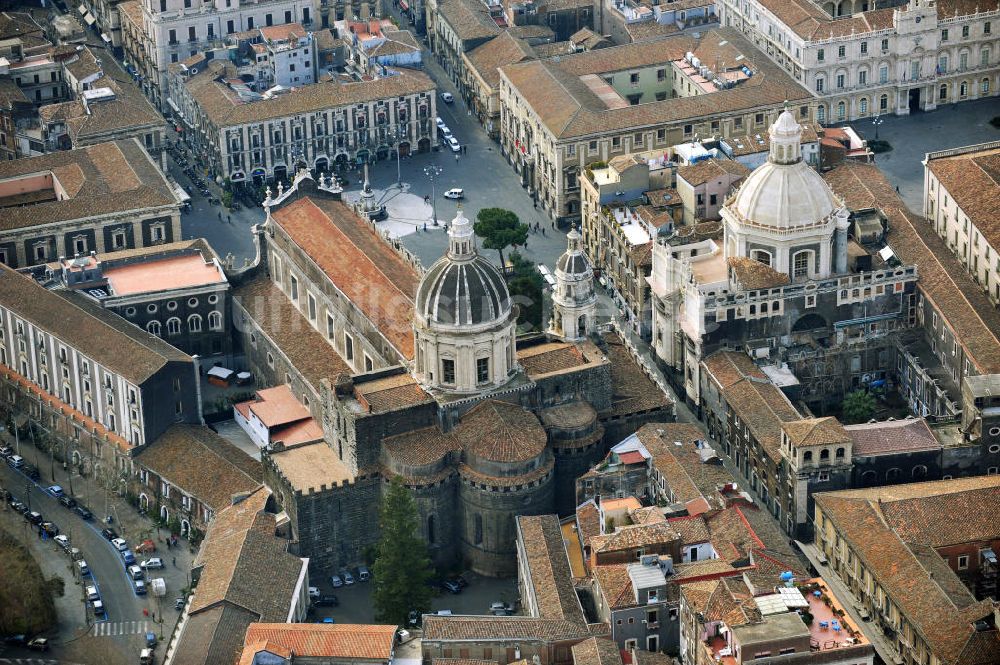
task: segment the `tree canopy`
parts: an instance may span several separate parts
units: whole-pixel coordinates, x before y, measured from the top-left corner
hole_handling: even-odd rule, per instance
[[[505,248],[512,246],[525,245],[529,231],[528,224],[521,223],[517,215],[512,211],[500,208],[484,208],[479,211],[473,228],[476,235],[483,239],[483,248],[488,249],[494,249],[499,251],[501,266],[505,266],[503,252]]]
[[[541,330],[543,321],[543,293],[544,279],[535,266],[529,261],[523,258],[518,251],[512,251],[509,257],[513,270],[513,274],[508,285],[514,304],[518,305],[518,325],[526,326],[533,330]]]
[[[845,422],[849,424],[857,424],[867,422],[874,414],[876,407],[876,401],[874,396],[864,390],[859,390],[847,394],[842,403],[842,415]]]
[[[380,534],[375,562],[373,567],[374,587],[373,597],[377,620],[383,623],[405,625],[410,611],[424,613],[430,610],[430,589],[428,582],[432,574],[432,568],[426,544],[417,533],[418,515],[416,505],[410,493],[398,479],[394,478],[382,503],[379,522]]]

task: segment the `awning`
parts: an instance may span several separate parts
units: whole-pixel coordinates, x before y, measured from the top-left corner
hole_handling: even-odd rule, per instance
[[[101,36],[102,40],[108,43],[111,43],[111,37],[106,33],[102,33]]]
[[[168,106],[169,105],[176,113],[181,114],[181,111],[175,103],[169,96],[167,99]]]
[[[408,3],[404,0],[399,0],[399,5],[402,11],[408,11],[409,9]]]
[[[92,14],[88,13],[84,16],[84,18],[85,22],[89,25],[93,25],[96,21],[96,19]]]

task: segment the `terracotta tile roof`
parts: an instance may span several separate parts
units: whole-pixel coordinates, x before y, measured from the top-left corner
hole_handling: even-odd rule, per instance
[[[577,347],[571,344],[562,342],[551,342],[516,350],[517,360],[529,376],[545,374],[581,366],[586,362],[583,355]]]
[[[730,628],[761,621],[761,614],[753,599],[753,595],[746,585],[737,578],[723,578],[683,584],[681,591],[693,611],[704,615],[704,623],[723,622]]]
[[[259,28],[260,37],[268,41],[283,41],[295,39],[306,36],[308,33],[300,23],[287,23],[279,25],[269,26]]]
[[[717,351],[706,358],[701,362],[721,391],[728,388],[747,377],[762,380],[767,380],[766,374],[754,364],[751,358],[745,353],[726,351]]]
[[[914,418],[876,423],[844,426],[853,443],[852,454],[853,458],[891,454],[908,453],[941,449],[942,445],[930,429],[925,418]]]
[[[694,187],[702,185],[711,180],[723,179],[728,176],[744,177],[750,173],[750,169],[741,163],[730,159],[719,159],[711,158],[689,166],[682,166],[677,169],[677,177],[681,178]]]
[[[586,624],[556,619],[529,618],[514,616],[501,617],[489,616],[426,616],[423,623],[423,641],[439,641],[466,640],[508,642],[512,640],[533,641],[569,641],[583,639],[591,636]]]
[[[821,418],[812,418],[783,423],[782,428],[793,447],[807,446],[843,444],[851,440],[841,423],[834,417],[823,417]]]
[[[424,391],[410,374],[405,373],[354,384],[354,394],[359,403],[366,407],[369,413],[383,413],[430,401],[430,395]]]
[[[779,287],[791,283],[788,275],[758,261],[747,257],[728,257],[727,262],[731,275],[740,286],[745,290],[766,289]]]
[[[547,436],[536,416],[518,405],[492,400],[480,403],[465,413],[453,434],[462,444],[467,453],[481,459],[500,463],[523,462],[542,456],[547,444]]]
[[[653,40],[661,37],[678,34],[679,30],[676,24],[663,23],[653,20],[633,23],[626,23],[624,27],[630,38],[633,43]]]
[[[261,485],[262,471],[260,463],[207,427],[200,425],[176,424],[136,455],[136,463],[161,477],[181,492],[202,502],[216,513],[229,506],[233,495],[252,491]]]
[[[101,64],[94,55],[91,49],[85,46],[80,50],[76,51],[75,57],[63,63],[64,68],[75,78],[80,81],[92,75],[101,74],[102,70]]]
[[[992,615],[993,607],[989,601],[973,602],[967,598],[956,597],[954,581],[949,579],[950,567],[930,566],[937,572],[933,578],[928,573],[926,548],[994,540],[1000,537],[1000,521],[995,510],[1000,504],[1000,476],[979,476],[972,478],[815,494],[816,506],[833,524],[836,531],[850,546],[901,613],[944,665],[980,665],[990,662],[1000,650],[1000,634],[996,630],[976,632],[971,622]]]
[[[671,527],[680,535],[682,544],[687,545],[691,545],[710,541],[710,534],[704,516],[691,516],[674,518],[667,520]]]
[[[595,637],[580,642],[572,647],[573,665],[622,665],[622,658],[617,644],[609,639]]]
[[[279,644],[269,642],[263,640],[245,645],[241,656],[238,662],[241,665],[255,665],[257,662],[258,655],[265,653],[274,655],[285,659],[290,660],[292,656],[291,650]]]
[[[703,95],[670,99],[610,109],[579,78],[585,75],[597,75],[667,63],[682,59],[689,50],[701,57],[702,51],[708,54],[719,50],[738,51],[748,57],[757,50],[737,31],[729,27],[703,32],[697,40],[688,33],[620,46],[568,55],[557,60],[532,61],[501,67],[501,73],[556,139],[629,131],[639,128],[708,117],[717,117],[743,109],[773,108],[788,100],[793,104],[811,99],[810,94],[782,69],[764,57],[752,57],[757,75],[730,89]],[[713,62],[712,56],[702,61]]]
[[[509,31],[505,31],[496,37],[468,52],[463,54],[463,59],[467,62],[470,69],[476,73],[491,89],[498,89],[500,81],[499,67],[536,58],[533,49],[522,39],[517,38]]]
[[[613,392],[611,414],[616,415],[634,414],[662,409],[672,409],[673,403],[639,367],[631,356],[618,336],[613,333],[605,333],[602,338],[606,344],[606,355],[610,365]]]
[[[937,6],[938,19],[952,18],[958,16],[971,16],[978,13],[993,12],[1000,10],[1000,2],[997,0],[942,0]]]
[[[293,591],[303,571],[305,561],[287,552],[288,542],[275,536],[276,516],[265,509],[271,491],[261,488],[239,503],[220,511],[210,525],[196,562],[203,569],[188,614],[192,616],[221,603],[235,606],[254,613],[256,620],[268,622],[289,621],[294,607]]]
[[[458,438],[451,433],[443,433],[435,426],[418,429],[405,433],[385,438],[382,442],[382,448],[389,459],[399,465],[406,467],[425,467],[445,459],[450,453],[462,450],[462,445]]]
[[[588,402],[580,401],[574,401],[561,404],[541,410],[538,415],[543,423],[547,426],[568,429],[583,428],[596,422],[597,414],[593,407]]]
[[[120,375],[136,386],[140,386],[170,363],[192,364],[191,358],[159,338],[129,323],[75,292],[62,290],[50,291],[30,278],[0,264],[0,303],[13,313],[52,335],[63,343]]]
[[[613,534],[605,534],[591,538],[590,543],[593,553],[602,553],[631,550],[641,547],[671,543],[678,540],[681,535],[667,522],[640,525],[634,525],[618,527]]]
[[[431,659],[432,665],[496,665],[496,661],[479,659],[465,658],[439,658],[435,657]],[[509,665],[517,665],[526,664],[527,660],[512,661]]]
[[[519,539],[523,546],[528,577],[526,583],[530,585],[540,617],[546,619],[560,619],[583,624],[586,620],[572,581],[572,574],[559,522],[555,515],[516,516]]]
[[[933,153],[929,156],[926,166],[986,240],[995,249],[1000,249],[1000,148],[993,148],[951,156],[935,157]]]
[[[324,658],[341,660],[389,662],[392,658],[396,627],[391,625],[291,623],[254,623],[247,630],[245,640],[247,647],[264,640],[269,644],[283,646],[297,658]]]
[[[260,276],[232,290],[232,295],[275,346],[286,356],[293,367],[299,372],[318,394],[321,381],[326,378],[335,383],[338,377],[351,374],[350,368],[325,338],[308,323],[303,315],[289,301],[282,291],[265,276]]]
[[[253,412],[265,427],[270,428],[275,427],[311,417],[309,412],[298,400],[292,392],[288,383],[270,388],[258,390],[254,400],[245,403],[249,410]]]
[[[576,519],[580,538],[583,543],[587,544],[592,536],[599,535],[601,531],[600,516],[599,510],[595,502],[591,499],[578,506],[576,512]]]
[[[697,425],[685,423],[653,423],[644,425],[635,434],[653,457],[653,465],[663,477],[677,501],[688,502],[704,497],[715,497],[719,487],[734,482],[732,477],[721,465],[704,463],[695,444],[696,440],[707,440],[707,436]]]
[[[494,487],[523,487],[539,481],[551,473],[554,466],[554,458],[550,456],[542,457],[541,463],[533,467],[533,469],[516,475],[499,475],[493,472],[485,472],[474,469],[466,463],[459,464],[458,470],[462,477],[472,483]]]
[[[722,392],[728,406],[734,413],[750,430],[754,437],[775,464],[779,464],[781,460],[780,450],[782,423],[800,420],[801,416],[781,390],[768,380],[759,380],[747,377],[726,388]]]
[[[662,509],[657,506],[649,506],[630,511],[630,516],[634,524],[647,524],[658,523],[667,521],[663,513]]]
[[[444,0],[437,3],[437,10],[439,19],[448,25],[460,41],[483,39],[488,38],[501,32],[500,28],[490,16],[486,6],[477,0]]]
[[[715,578],[738,574],[738,570],[724,559],[708,559],[700,561],[687,563],[674,563],[674,574],[670,579],[674,582],[685,582],[685,589],[688,580],[699,580],[705,578]]]
[[[80,219],[110,215],[119,215],[148,208],[164,207],[170,209],[179,209],[179,204],[165,178],[142,147],[133,138],[94,145],[72,150],[0,162],[0,181],[48,171],[56,175],[69,197],[62,200],[52,200],[21,207],[5,208],[0,216],[0,232],[46,224],[72,222]]]
[[[371,226],[340,201],[325,198],[314,200],[307,195],[272,211],[272,218],[392,345],[404,359],[413,359],[414,345],[412,327],[414,298],[420,278],[419,273],[375,233]]]
[[[82,102],[77,102],[84,112],[76,116],[68,122],[69,133],[75,145],[84,142],[93,142],[101,139],[105,135],[110,136],[130,132],[136,135],[157,129],[163,125],[164,119],[134,84],[130,77],[113,58],[104,58],[108,61],[102,66],[103,75],[92,84],[92,88],[108,87],[116,94],[113,100],[91,101],[84,110]]]
[[[182,627],[172,660],[175,665],[235,665],[240,657],[245,633],[250,624],[259,618],[255,613],[230,604],[222,604],[188,617]]]
[[[318,491],[324,485],[328,488],[354,480],[354,476],[339,458],[331,446],[324,441],[320,441],[288,448],[271,453],[270,458],[281,475],[293,489],[307,492],[311,489]]]
[[[943,241],[926,222],[909,213],[893,187],[875,165],[848,160],[822,175],[834,191],[844,199],[849,209],[880,208],[889,220],[888,243],[903,263],[917,266],[919,275],[918,288],[931,302],[953,331],[979,374],[1000,373],[1000,313]]]
[[[633,585],[628,572],[627,564],[614,564],[597,566],[593,567],[591,572],[609,609],[616,610],[636,606],[636,602]]]
[[[228,127],[365,103],[372,101],[410,95],[423,92],[434,93],[434,84],[424,72],[400,69],[397,75],[366,81],[346,83],[330,81],[303,86],[273,98],[243,103],[235,92],[217,78],[236,78],[236,70],[228,61],[212,60],[197,74],[187,79],[185,85],[189,93],[204,113],[220,131]]]

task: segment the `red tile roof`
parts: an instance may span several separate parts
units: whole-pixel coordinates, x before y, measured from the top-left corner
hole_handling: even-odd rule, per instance
[[[247,630],[245,643],[244,660],[248,649],[255,648],[258,643],[265,642],[270,645],[279,645],[291,651],[295,658],[320,658],[388,662],[392,657],[396,625],[282,623],[253,623]]]
[[[414,343],[412,329],[414,299],[420,276],[416,268],[408,263],[374,232],[371,226],[357,215],[341,201],[303,197],[272,211],[273,219],[402,356],[409,361],[414,357]]]

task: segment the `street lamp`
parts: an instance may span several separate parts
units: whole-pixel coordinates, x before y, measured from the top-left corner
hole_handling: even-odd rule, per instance
[[[443,169],[435,165],[429,165],[424,167],[424,173],[429,178],[432,188],[432,220],[434,226],[438,226],[438,219],[436,213],[436,198],[435,179],[442,173]]]
[[[878,113],[873,119],[872,123],[874,127],[875,131],[875,140],[879,140],[879,135],[878,131],[879,127],[884,121]]]
[[[397,125],[396,130],[396,146],[395,144],[397,160],[397,187],[401,189],[402,187],[401,172],[401,163],[400,146],[405,135],[405,127]]]

